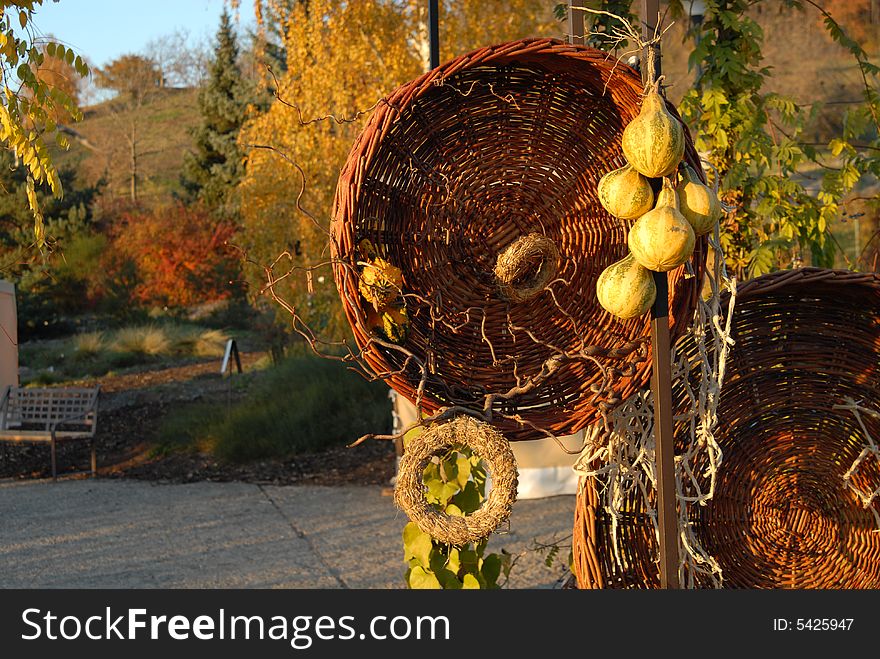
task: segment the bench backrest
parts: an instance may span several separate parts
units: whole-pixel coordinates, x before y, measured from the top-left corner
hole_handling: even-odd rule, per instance
[[[99,388],[24,388],[9,386],[6,390],[0,408],[0,430],[30,425],[43,425],[47,431],[52,425],[64,421],[63,427],[72,426],[94,430],[95,426]]]

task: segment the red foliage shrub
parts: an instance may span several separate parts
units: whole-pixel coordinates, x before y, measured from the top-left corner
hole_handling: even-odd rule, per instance
[[[172,206],[140,211],[126,211],[111,229],[111,246],[106,264],[112,268],[126,262],[133,266],[136,273],[136,281],[131,290],[132,302],[146,306],[184,307],[228,298],[239,290],[240,269],[237,253],[225,243],[234,234],[235,226],[227,221],[218,220],[200,205],[187,206],[179,203]]]

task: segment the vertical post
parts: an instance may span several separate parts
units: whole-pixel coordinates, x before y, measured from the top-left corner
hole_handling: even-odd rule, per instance
[[[576,9],[575,7],[578,0],[568,0],[568,26],[569,30],[568,39],[569,43],[583,45],[585,42],[584,34],[585,30],[584,13],[581,9]]]
[[[859,217],[856,217],[853,224],[854,228],[854,263],[858,264],[861,255],[860,234],[860,222]]]
[[[652,350],[652,375],[651,384],[654,402],[655,466],[659,537],[660,587],[664,589],[676,589],[680,587],[678,572],[679,565],[677,503],[674,456],[674,436],[671,386],[670,337],[668,311],[668,274],[654,272],[653,276],[657,290],[656,301],[651,310]],[[653,35],[659,13],[659,0],[642,0],[643,18],[643,35],[646,43]],[[660,50],[658,44],[646,48],[642,69],[645,82],[650,82],[647,77],[660,75]]]
[[[429,0],[428,7],[429,43],[430,61],[430,66],[432,70],[440,65],[439,43],[439,13],[438,0]]]

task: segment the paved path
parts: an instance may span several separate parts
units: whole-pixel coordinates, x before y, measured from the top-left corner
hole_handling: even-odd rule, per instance
[[[203,483],[176,485],[120,480],[73,480],[65,481],[0,481],[0,588],[403,588],[401,534],[406,518],[377,487],[264,486],[241,483]],[[544,565],[544,556],[533,549],[535,542],[569,541],[575,500],[573,495],[516,502],[507,533],[493,535],[488,550],[519,554],[508,588],[551,588],[566,571],[564,564],[567,548],[563,548],[551,569]]]

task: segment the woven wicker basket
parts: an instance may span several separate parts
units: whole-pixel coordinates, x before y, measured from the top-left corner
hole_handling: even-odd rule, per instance
[[[718,411],[716,438],[724,452],[715,496],[706,507],[696,506],[691,518],[699,541],[721,566],[725,588],[880,588],[880,534],[875,516],[844,483],[843,477],[867,443],[864,433],[852,411],[836,408],[848,396],[867,408],[880,411],[880,276],[810,268],[763,276],[740,286],[734,314],[733,347]],[[578,498],[574,539],[575,573],[580,588],[657,588],[656,538],[640,497],[633,496],[620,523],[619,538],[627,569],[623,569],[611,559],[610,521],[598,504],[597,490],[603,484],[587,479]],[[862,492],[873,492],[880,484],[880,464],[872,455],[861,464],[850,481]],[[880,436],[880,418],[862,414],[867,431],[876,441]],[[874,500],[874,510],[880,513],[880,502]]]
[[[511,440],[536,438],[535,426],[566,436],[597,420],[599,404],[610,405],[646,384],[649,376],[648,317],[619,322],[597,305],[595,283],[603,268],[626,255],[627,224],[608,215],[597,201],[596,184],[604,173],[625,164],[620,148],[621,129],[639,112],[642,85],[636,73],[599,51],[548,39],[530,39],[483,48],[453,60],[392,92],[377,108],[353,148],[337,184],[331,245],[337,285],[357,342],[369,367],[411,402],[418,403],[422,372],[406,353],[371,342],[367,302],[358,294],[359,243],[368,238],[382,258],[402,270],[410,327],[402,347],[431,368],[419,403],[426,414],[453,405],[482,409],[486,394],[507,392],[536,374],[558,350],[589,353],[600,361],[614,384],[600,392],[600,367],[588,359],[569,361],[537,389],[493,404],[493,423]],[[505,292],[495,276],[499,257],[518,240],[533,234],[553,242],[543,253],[551,255],[554,281],[522,300]],[[698,291],[694,278],[685,279],[683,267],[670,274],[672,330],[676,336],[689,324]],[[705,241],[699,241],[692,264],[699,275],[705,263]],[[701,171],[689,137],[686,158]]]

